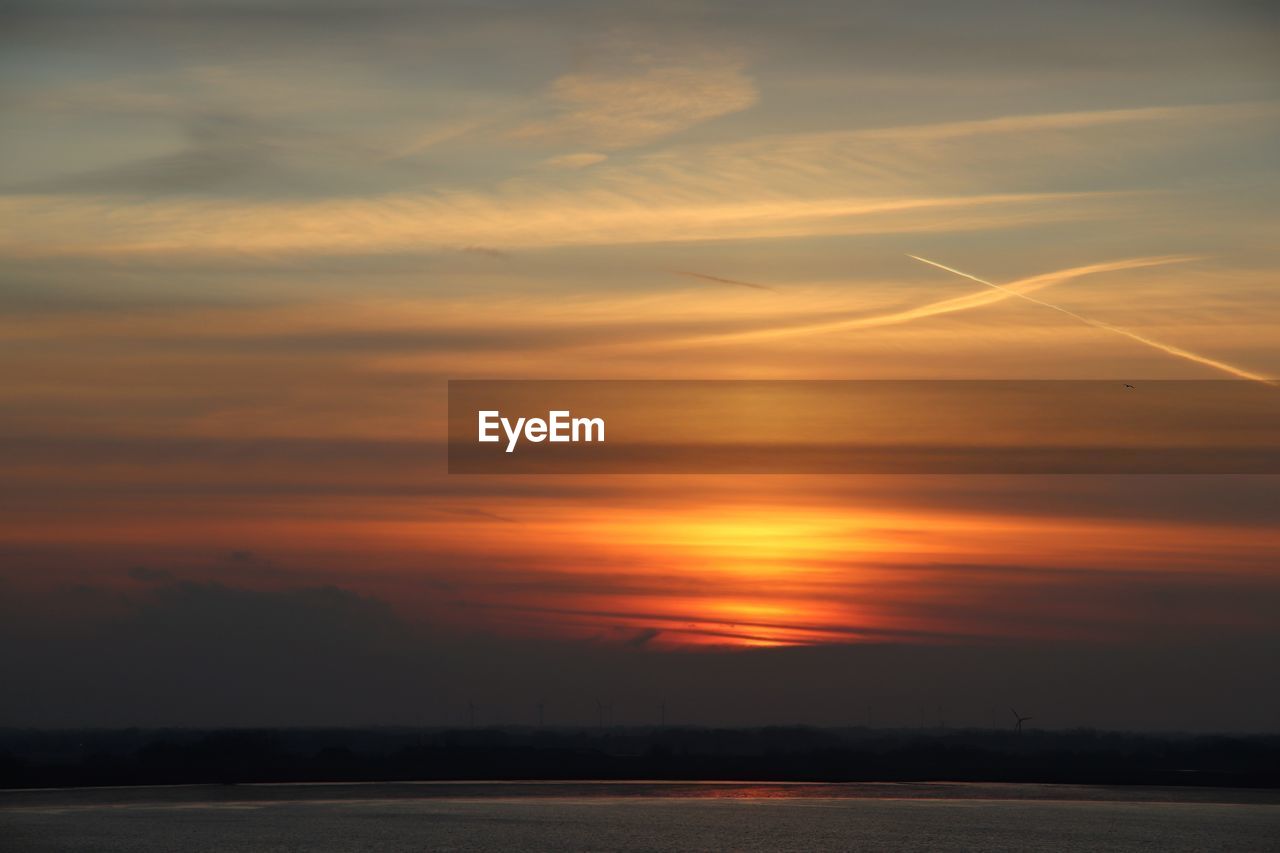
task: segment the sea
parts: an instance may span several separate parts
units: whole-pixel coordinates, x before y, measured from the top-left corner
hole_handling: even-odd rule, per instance
[[[1029,853],[1246,851],[1280,851],[1280,791],[1212,788],[1155,788],[963,783],[839,784],[654,781],[650,782],[457,782],[129,787],[0,791],[0,849],[8,853],[115,853],[423,853],[427,851],[761,851],[1003,851]]]

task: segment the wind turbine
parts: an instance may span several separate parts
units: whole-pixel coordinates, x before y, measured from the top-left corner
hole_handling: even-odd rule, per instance
[[[1017,711],[1011,708],[1010,710],[1016,720],[1015,727],[1015,732],[1021,735],[1023,723],[1032,719],[1034,719],[1030,716],[1025,716],[1019,715]]]

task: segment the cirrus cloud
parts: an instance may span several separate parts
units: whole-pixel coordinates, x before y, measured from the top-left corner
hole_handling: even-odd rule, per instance
[[[554,108],[550,116],[527,123],[513,131],[516,138],[536,140],[571,140],[604,149],[618,149],[647,144],[708,120],[746,109],[757,102],[758,92],[751,79],[743,72],[743,63],[733,57],[713,56],[664,62],[647,57],[633,59],[609,70],[572,72],[554,79],[547,95]]]

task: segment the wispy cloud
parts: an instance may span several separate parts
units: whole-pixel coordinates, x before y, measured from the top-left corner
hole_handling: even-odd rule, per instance
[[[969,137],[1033,133],[1043,131],[1078,130],[1125,124],[1168,123],[1203,123],[1217,120],[1250,119],[1276,115],[1280,110],[1280,103],[1266,101],[1220,104],[1201,104],[1013,115],[984,119],[897,126],[849,132],[846,136],[855,139],[905,141],[936,141]]]
[[[608,159],[607,155],[595,152],[581,152],[577,153],[557,156],[544,160],[544,165],[552,168],[567,169],[581,169],[601,163]]]
[[[729,193],[744,183],[786,190],[794,194],[814,194],[852,187],[866,194],[930,194],[1035,187],[1092,185],[1124,164],[1130,167],[1125,181],[1108,185],[1133,187],[1147,157],[1197,157],[1220,142],[1227,126],[1241,139],[1268,139],[1271,123],[1280,113],[1280,100],[1248,103],[1024,114],[984,119],[794,133],[764,133],[740,140],[674,148],[647,156],[631,169],[674,187]]]
[[[621,57],[611,57],[607,67],[572,72],[554,80],[546,96],[552,108],[550,117],[533,120],[515,129],[512,134],[519,139],[550,141],[567,140],[608,150],[647,144],[704,121],[746,109],[755,103],[759,94],[745,71],[743,62],[731,56],[712,54],[700,56],[683,53],[655,57],[652,50],[641,52],[625,49]]]
[[[494,194],[395,195],[372,199],[247,203],[218,200],[153,201],[124,206],[97,196],[54,200],[39,196],[11,196],[0,200],[0,213],[17,225],[0,238],[0,250],[19,256],[74,254],[114,256],[178,253],[327,252],[371,253],[481,244],[503,249],[537,247],[610,245],[863,234],[946,232],[1069,220],[1087,215],[1087,204],[1111,194],[1037,193],[899,197],[833,196],[822,198],[769,197],[745,187],[741,198],[694,198],[659,187],[629,198],[599,188],[577,192],[525,187]]]
[[[378,253],[471,245],[511,248],[608,245],[978,230],[1125,216],[1138,190],[1079,191],[1079,175],[1089,175],[1103,151],[1107,170],[1152,150],[1198,150],[1224,121],[1259,130],[1259,119],[1280,112],[1275,103],[1163,107],[1008,116],[992,119],[808,133],[760,134],[732,143],[675,145],[625,157],[609,157],[603,152],[653,139],[750,101],[739,62],[719,56],[673,65],[668,57],[624,60],[622,68],[573,72],[551,116],[522,125],[518,135],[530,139],[563,131],[595,149],[532,159],[505,181],[436,188],[393,189],[401,159],[386,157],[385,150],[415,150],[438,137],[396,149],[309,135],[264,121],[186,116],[189,145],[178,152],[92,172],[67,175],[0,199],[0,212],[15,224],[0,240],[0,250],[23,255],[281,252]],[[349,179],[325,164],[351,161],[363,151],[382,166]],[[159,193],[238,189],[240,197],[164,198]],[[123,206],[103,196],[130,191],[138,197]],[[470,126],[443,124],[446,139]],[[357,192],[371,180],[383,191]]]

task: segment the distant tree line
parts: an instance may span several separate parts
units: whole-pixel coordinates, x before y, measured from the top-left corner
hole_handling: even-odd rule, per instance
[[[1280,736],[1157,735],[1086,730],[1022,733],[956,729],[939,731],[787,727],[751,728],[577,728],[121,730],[0,730],[0,788],[205,783],[525,779],[833,781],[948,781],[1280,787]]]

